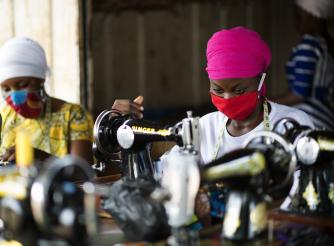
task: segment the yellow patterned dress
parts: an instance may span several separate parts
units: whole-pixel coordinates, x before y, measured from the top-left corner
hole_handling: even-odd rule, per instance
[[[25,118],[15,112],[7,103],[3,103],[0,109],[2,120],[0,154],[3,154],[6,150],[15,144],[16,129],[21,128],[28,132],[31,137],[32,144],[34,148],[39,149],[52,155],[60,157],[68,154],[69,146],[69,142],[77,140],[93,140],[93,123],[92,118],[89,113],[84,110],[80,105],[69,103],[64,103],[62,107],[56,112],[46,112],[42,117],[35,119],[31,119]]]

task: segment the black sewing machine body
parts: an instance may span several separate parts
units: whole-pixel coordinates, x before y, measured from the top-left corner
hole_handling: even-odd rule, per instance
[[[164,126],[157,123],[138,119],[133,119],[128,116],[115,116],[111,117],[111,111],[103,111],[98,117],[95,123],[94,128],[95,147],[94,152],[97,159],[103,164],[113,157],[117,152],[121,152],[121,163],[123,172],[123,176],[127,176],[133,178],[137,178],[141,175],[145,175],[147,174],[153,176],[154,172],[154,168],[150,153],[150,146],[152,142],[161,141],[173,141],[179,144],[182,144],[182,137],[177,133],[178,129],[175,127]]]
[[[93,184],[88,182],[92,179],[93,173],[88,164],[78,158],[71,156],[66,156],[60,159],[49,160],[45,163],[41,163],[28,168],[24,169],[18,167],[0,171],[1,180],[0,185],[1,194],[0,197],[0,218],[3,223],[3,227],[1,231],[1,236],[2,240],[14,240],[24,245],[39,245],[43,244],[52,245],[88,245],[90,237],[96,232],[97,223],[96,219],[95,202],[96,202],[95,195],[91,191]],[[73,181],[87,181],[82,189]]]
[[[191,111],[187,112],[187,117],[180,122],[173,126],[164,126],[154,122],[151,122],[140,119],[132,119],[127,116],[116,116],[111,117],[111,111],[103,111],[95,122],[94,133],[96,148],[102,161],[111,158],[112,153],[119,151],[121,152],[121,160],[123,172],[123,179],[118,185],[121,191],[114,191],[112,186],[112,193],[122,193],[127,194],[125,200],[112,195],[107,198],[106,207],[114,217],[127,236],[133,240],[141,240],[150,241],[155,240],[160,237],[152,234],[157,228],[166,229],[165,224],[153,219],[157,216],[168,221],[169,226],[174,228],[173,232],[189,221],[194,212],[195,197],[200,183],[200,177],[198,168],[199,132],[199,117],[192,117]],[[180,147],[174,151],[172,151],[163,158],[165,169],[161,178],[160,182],[153,182],[149,179],[154,177],[155,169],[152,163],[149,150],[152,143],[157,141],[173,141]],[[150,221],[146,218],[141,218],[137,216],[139,221],[134,220],[125,214],[125,210],[131,210],[135,213],[145,216],[146,212],[142,210],[145,206],[150,207],[152,212]],[[141,189],[136,192],[127,188],[133,186],[137,181],[139,189],[143,176],[146,182],[151,182],[154,189],[149,191]],[[142,228],[141,233],[133,233],[140,223],[140,219],[146,222],[141,224],[146,228]],[[140,204],[129,204],[130,200],[135,199],[143,201]],[[165,212],[168,216],[163,216],[160,207],[164,207]],[[114,204],[125,204],[122,209]]]
[[[294,184],[290,193],[290,197],[282,204],[281,209],[285,211],[302,214],[310,214],[329,215],[334,216],[334,132],[320,129],[311,129],[301,125],[290,119],[284,119],[276,124],[275,129],[279,132],[294,145],[294,147],[298,161],[298,170],[295,175],[295,179]]]
[[[223,182],[227,194],[224,217],[222,235],[224,239],[236,241],[246,241],[255,240],[266,231],[267,225],[267,201],[280,197],[285,197],[289,186],[296,162],[296,158],[294,154],[292,146],[288,143],[279,135],[272,132],[262,131],[254,134],[250,139],[246,140],[245,148],[236,150],[226,154],[220,158],[205,166],[202,170],[202,180],[206,182]]]

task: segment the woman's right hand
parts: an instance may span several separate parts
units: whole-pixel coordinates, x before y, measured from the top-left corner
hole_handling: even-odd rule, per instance
[[[143,114],[144,106],[143,108],[144,97],[142,96],[137,96],[133,101],[126,99],[116,99],[113,104],[112,109],[117,113],[115,114],[119,113],[123,115],[131,115],[136,118],[140,119],[143,118]]]
[[[7,149],[6,149],[5,153],[4,153],[0,156],[0,160],[4,162],[11,161],[15,161],[15,146],[11,147]]]

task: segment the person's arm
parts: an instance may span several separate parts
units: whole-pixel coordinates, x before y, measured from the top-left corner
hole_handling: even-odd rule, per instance
[[[308,37],[303,37],[302,41],[300,42],[294,50],[287,64],[287,78],[289,82],[289,93],[284,96],[272,99],[272,101],[290,106],[302,103],[306,99],[312,97],[312,89],[317,85],[314,85],[314,78],[316,70],[317,65],[321,51],[319,44],[313,41],[311,43]]]
[[[92,146],[92,142],[87,140],[74,140],[76,141],[71,141],[69,148],[69,153],[80,157],[86,160],[88,163],[93,164],[93,157]]]
[[[281,97],[275,98],[274,98],[271,100],[277,103],[286,105],[291,106],[299,104],[303,102],[304,100],[303,98],[297,95],[292,92],[290,92],[286,95]]]

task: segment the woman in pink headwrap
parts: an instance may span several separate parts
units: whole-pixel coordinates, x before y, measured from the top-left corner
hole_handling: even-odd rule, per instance
[[[265,97],[265,87],[264,80],[266,75],[265,72],[269,65],[271,60],[271,53],[269,47],[256,32],[243,27],[236,27],[231,29],[224,29],[217,32],[209,39],[206,52],[207,58],[207,65],[206,69],[210,82],[210,91],[211,100],[218,111],[210,113],[202,117],[200,121],[201,129],[201,145],[200,152],[202,163],[206,164],[228,152],[241,147],[245,139],[255,131],[266,129],[270,130],[276,121],[284,117],[290,117],[305,125],[313,126],[312,122],[304,112],[293,108],[281,105],[268,101]],[[126,114],[131,113],[135,116],[141,118],[143,109],[143,97],[140,96],[133,101],[127,100],[116,100],[112,108]]]
[[[289,117],[294,119],[303,124],[313,126],[310,120],[306,114],[298,110],[268,101],[265,97],[266,91],[264,81],[266,75],[265,73],[271,61],[271,53],[269,47],[257,33],[243,27],[237,27],[231,29],[218,31],[209,39],[207,47],[207,70],[210,81],[210,91],[212,103],[216,106],[219,112],[214,112],[204,116],[201,120],[201,124],[203,133],[201,136],[201,154],[203,163],[207,163],[228,152],[240,147],[246,138],[254,132],[260,130],[270,130],[276,121],[284,117]]]
[[[206,164],[235,149],[241,148],[243,143],[247,137],[257,131],[265,129],[270,130],[277,121],[284,117],[289,117],[294,119],[304,125],[313,126],[312,122],[304,112],[293,108],[277,104],[267,100],[265,96],[265,87],[264,80],[266,75],[265,73],[271,61],[271,55],[269,47],[256,32],[243,27],[236,27],[236,28],[221,30],[213,34],[208,42],[206,54],[207,56],[207,65],[206,69],[210,82],[210,87],[209,91],[213,105],[217,108],[217,111],[204,115],[200,120],[200,134],[201,138],[200,149],[200,155],[202,164]],[[113,105],[112,109],[126,114],[130,113],[138,118],[142,118],[143,104],[144,97],[139,96],[134,101],[126,100],[116,100]],[[214,217],[218,216],[218,222],[222,216],[223,207],[221,199],[211,196],[211,205],[214,209],[210,212]],[[197,199],[196,206],[196,215],[200,218],[204,218],[207,213],[207,202],[204,203]],[[179,147],[175,146],[172,151]],[[217,197],[220,197],[219,192]]]

